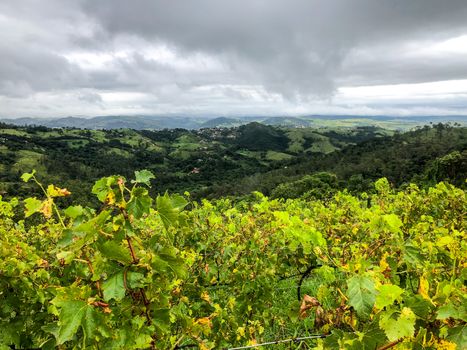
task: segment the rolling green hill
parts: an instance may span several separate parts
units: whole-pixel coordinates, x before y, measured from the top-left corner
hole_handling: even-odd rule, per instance
[[[233,117],[219,116],[191,116],[169,115],[164,116],[156,115],[127,116],[123,115],[109,116],[86,117],[40,118],[32,118],[0,119],[0,122],[21,126],[44,126],[54,128],[110,129],[117,129],[128,128],[138,130],[155,130],[181,128],[195,130],[202,128],[226,128],[239,126],[254,122],[272,126],[330,128],[349,128],[375,126],[390,130],[408,130],[428,124],[449,123],[457,123],[463,126],[467,126],[467,116],[418,116],[406,117],[384,116],[320,115],[288,116],[239,116]]]
[[[69,188],[78,198],[82,196],[86,201],[92,183],[100,177],[112,174],[120,174],[128,177],[137,169],[149,169],[158,175],[153,185],[153,192],[191,192],[196,199],[199,195],[213,197],[229,194],[246,194],[258,189],[268,194],[280,183],[298,180],[302,176],[321,171],[333,172],[344,182],[358,178],[367,184],[378,177],[385,176],[397,184],[410,180],[417,174],[421,174],[432,161],[453,151],[463,152],[466,148],[466,128],[455,128],[441,124],[439,128],[428,127],[410,133],[400,134],[376,127],[338,128],[297,128],[275,127],[256,122],[232,128],[207,128],[198,130],[168,129],[157,131],[125,129],[101,130],[87,130],[72,128],[21,127],[2,124],[0,128],[0,192],[9,197],[28,190],[20,186],[19,178],[22,173],[37,169],[46,182],[57,182]]]

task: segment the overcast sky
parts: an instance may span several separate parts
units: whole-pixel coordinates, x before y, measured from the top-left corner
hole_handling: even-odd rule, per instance
[[[467,0],[170,0],[0,0],[0,117],[48,117],[74,115],[89,116],[115,114],[270,115],[340,114],[439,115],[467,115]]]

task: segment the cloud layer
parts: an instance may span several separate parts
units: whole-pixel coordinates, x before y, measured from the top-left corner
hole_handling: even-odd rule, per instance
[[[43,116],[129,114],[211,114],[218,115],[241,114],[467,114],[467,2],[460,0],[439,1],[435,0],[389,1],[357,0],[274,0],[205,0],[191,1],[137,0],[72,0],[1,0],[0,6],[0,116]]]

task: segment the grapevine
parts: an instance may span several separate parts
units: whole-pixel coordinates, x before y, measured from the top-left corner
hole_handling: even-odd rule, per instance
[[[394,191],[385,178],[376,181],[374,194],[352,195],[344,191],[324,200],[292,199],[270,199],[256,192],[253,199],[237,202],[227,199],[191,203],[189,196],[163,194],[152,198],[147,191],[154,174],[144,170],[136,172],[131,182],[120,176],[105,177],[96,182],[92,190],[102,204],[100,209],[76,205],[63,208],[61,199],[73,194],[54,185],[43,186],[34,172],[22,175],[23,181],[34,181],[43,191],[43,198],[0,200],[0,349],[20,348],[63,349],[178,349],[182,348],[219,349],[304,337],[311,334],[326,334],[307,341],[308,347],[319,349],[386,349],[391,348],[462,349],[467,346],[467,316],[465,216],[467,207],[466,192],[444,182],[425,190],[412,184],[402,191]]]

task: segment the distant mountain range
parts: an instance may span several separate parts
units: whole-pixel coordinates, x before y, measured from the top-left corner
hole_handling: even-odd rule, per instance
[[[413,127],[430,123],[449,122],[454,122],[467,125],[467,116],[424,116],[406,117],[380,116],[335,116],[317,115],[315,116],[292,117],[286,116],[253,116],[229,117],[199,117],[177,116],[102,116],[89,118],[77,117],[51,118],[32,118],[0,119],[5,123],[23,126],[28,125],[35,125],[56,128],[107,129],[121,129],[125,128],[139,130],[153,130],[182,128],[187,129],[216,128],[234,127],[253,122],[257,122],[267,125],[294,127],[348,127],[374,125],[391,129],[409,129]]]

